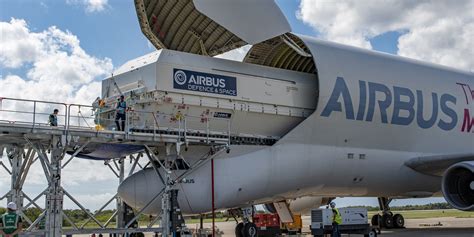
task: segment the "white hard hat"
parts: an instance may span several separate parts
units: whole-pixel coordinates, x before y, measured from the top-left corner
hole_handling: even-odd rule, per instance
[[[331,207],[335,207],[337,205],[333,202],[331,202],[330,205]]]
[[[7,204],[7,208],[11,210],[16,210],[17,208],[17,207],[16,203],[12,202],[10,202]]]

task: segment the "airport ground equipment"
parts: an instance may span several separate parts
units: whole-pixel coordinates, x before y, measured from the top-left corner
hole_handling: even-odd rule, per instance
[[[205,135],[206,139],[185,138],[186,131],[184,126],[177,129],[175,134],[159,135],[147,133],[97,130],[94,122],[96,110],[91,106],[43,101],[7,98],[0,98],[0,162],[3,174],[8,174],[11,178],[10,190],[0,198],[17,204],[19,213],[27,224],[23,235],[35,235],[54,236],[84,234],[116,234],[121,235],[146,232],[159,233],[165,236],[178,231],[182,234],[188,231],[184,228],[177,200],[178,192],[174,187],[178,183],[185,182],[188,173],[208,162],[222,152],[228,150],[228,139],[222,139]],[[145,207],[132,213],[130,209],[117,194],[112,196],[95,214],[90,211],[62,186],[62,181],[68,177],[62,172],[65,167],[74,165],[74,160],[79,157],[93,159],[106,154],[97,160],[109,167],[120,183],[140,169],[151,169],[163,182],[164,188],[151,199]],[[40,164],[47,182],[47,187],[33,198],[23,190],[29,172],[36,161]],[[207,153],[194,163],[186,163],[180,153],[182,141],[194,143],[209,148]],[[137,219],[151,203],[160,197],[164,208],[161,215],[156,216],[144,227],[137,226]],[[83,223],[76,223],[62,211],[64,199],[69,199],[90,217]],[[116,210],[104,224],[97,220],[96,215],[116,200]],[[54,127],[47,124],[47,116],[55,107],[61,111],[58,117],[59,125]],[[30,220],[23,211],[33,206],[43,210],[36,220]],[[179,167],[185,166],[187,170],[178,176],[173,173]],[[99,228],[87,228],[86,225],[92,221]],[[169,228],[154,227],[156,222],[161,219],[161,225]],[[40,205],[37,200],[45,196],[45,205]],[[63,220],[71,225],[70,229],[63,228]],[[115,219],[116,227],[110,226]],[[157,151],[164,151],[162,155]]]
[[[253,223],[257,226],[258,230],[257,232],[259,237],[260,236],[264,237],[266,236],[271,237],[280,235],[282,232],[280,226],[280,220],[278,214],[268,213],[258,213],[254,215],[253,216]]]
[[[287,223],[285,223],[281,222],[281,226],[280,227],[283,233],[294,234],[301,234],[303,226],[302,218],[300,214],[293,214],[293,222]]]
[[[377,232],[372,228],[368,222],[368,213],[366,208],[338,208],[342,218],[342,223],[339,227],[341,234],[360,234],[366,237],[377,237]],[[323,235],[332,233],[332,224],[333,214],[332,209],[313,209],[311,212],[311,234],[316,237],[322,237]]]

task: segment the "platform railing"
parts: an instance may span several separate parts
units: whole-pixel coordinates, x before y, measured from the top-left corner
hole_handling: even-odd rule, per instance
[[[34,130],[36,128],[48,128],[62,130],[67,134],[72,129],[82,129],[93,130],[99,133],[103,131],[125,133],[126,135],[144,133],[153,135],[153,139],[157,139],[168,131],[168,136],[176,136],[177,141],[187,143],[189,137],[198,138],[208,143],[218,140],[227,140],[229,145],[231,140],[231,123],[230,119],[218,118],[207,116],[191,116],[180,113],[170,114],[130,109],[126,110],[126,120],[124,132],[115,130],[115,112],[109,108],[102,108],[89,105],[73,104],[69,104],[57,102],[23,99],[0,97],[0,123],[5,123],[13,125],[21,125],[29,127]],[[59,109],[58,120],[58,126],[53,127],[49,125],[48,119],[55,109]],[[106,118],[105,113],[113,113],[110,119]],[[97,126],[107,124],[105,127]],[[146,125],[144,121],[149,121]]]
[[[58,116],[58,129],[66,129],[67,125],[65,122],[68,116],[67,111],[67,104],[58,102],[54,102],[37,100],[21,99],[4,97],[0,97],[0,122],[8,123],[13,124],[30,125],[32,129],[43,126],[49,126],[49,117],[53,112],[55,108],[59,110]],[[22,109],[14,109],[18,107]]]

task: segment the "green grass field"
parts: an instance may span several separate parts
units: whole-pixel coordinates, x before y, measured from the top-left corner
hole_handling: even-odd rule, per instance
[[[405,219],[421,219],[430,218],[445,217],[466,218],[474,218],[474,213],[472,212],[465,212],[453,209],[446,209],[444,210],[421,210],[399,211],[393,211],[396,215],[396,213],[399,213],[403,215]],[[370,217],[377,213],[378,212],[369,212]]]

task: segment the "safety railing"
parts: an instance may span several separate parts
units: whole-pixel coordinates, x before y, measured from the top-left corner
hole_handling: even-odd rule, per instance
[[[126,111],[126,120],[125,131],[129,134],[145,133],[152,134],[154,138],[162,137],[164,135],[175,135],[178,141],[188,142],[188,138],[193,138],[195,140],[205,141],[207,143],[218,140],[222,142],[227,140],[230,145],[231,133],[231,121],[228,119],[208,117],[186,115],[179,113],[173,114],[169,114],[158,112],[131,110]],[[102,119],[102,123],[108,121],[103,119]],[[114,129],[109,127],[110,130]]]
[[[229,119],[209,117],[205,115],[201,116],[196,116],[184,115],[179,112],[175,114],[167,114],[159,112],[142,111],[130,109],[126,111],[125,127],[124,131],[119,131],[116,126],[115,110],[108,108],[103,108],[86,105],[22,99],[0,97],[0,123],[26,126],[32,129],[39,128],[47,128],[63,130],[66,134],[71,130],[92,130],[98,133],[103,132],[112,132],[125,133],[126,135],[135,134],[143,134],[152,135],[155,140],[163,136],[174,136],[178,141],[185,142],[190,138],[210,143],[217,140],[221,142],[227,141],[230,145],[231,137],[231,122]],[[49,123],[49,117],[56,108],[60,111],[57,116],[58,120],[58,126],[52,127]]]
[[[67,111],[67,104],[63,103],[46,101],[0,97],[0,123],[5,123],[23,125],[29,125],[32,129],[39,127],[50,126],[49,121],[49,117],[56,109],[60,112],[57,114],[58,124],[57,129],[66,129],[67,124],[65,122],[68,116]]]

